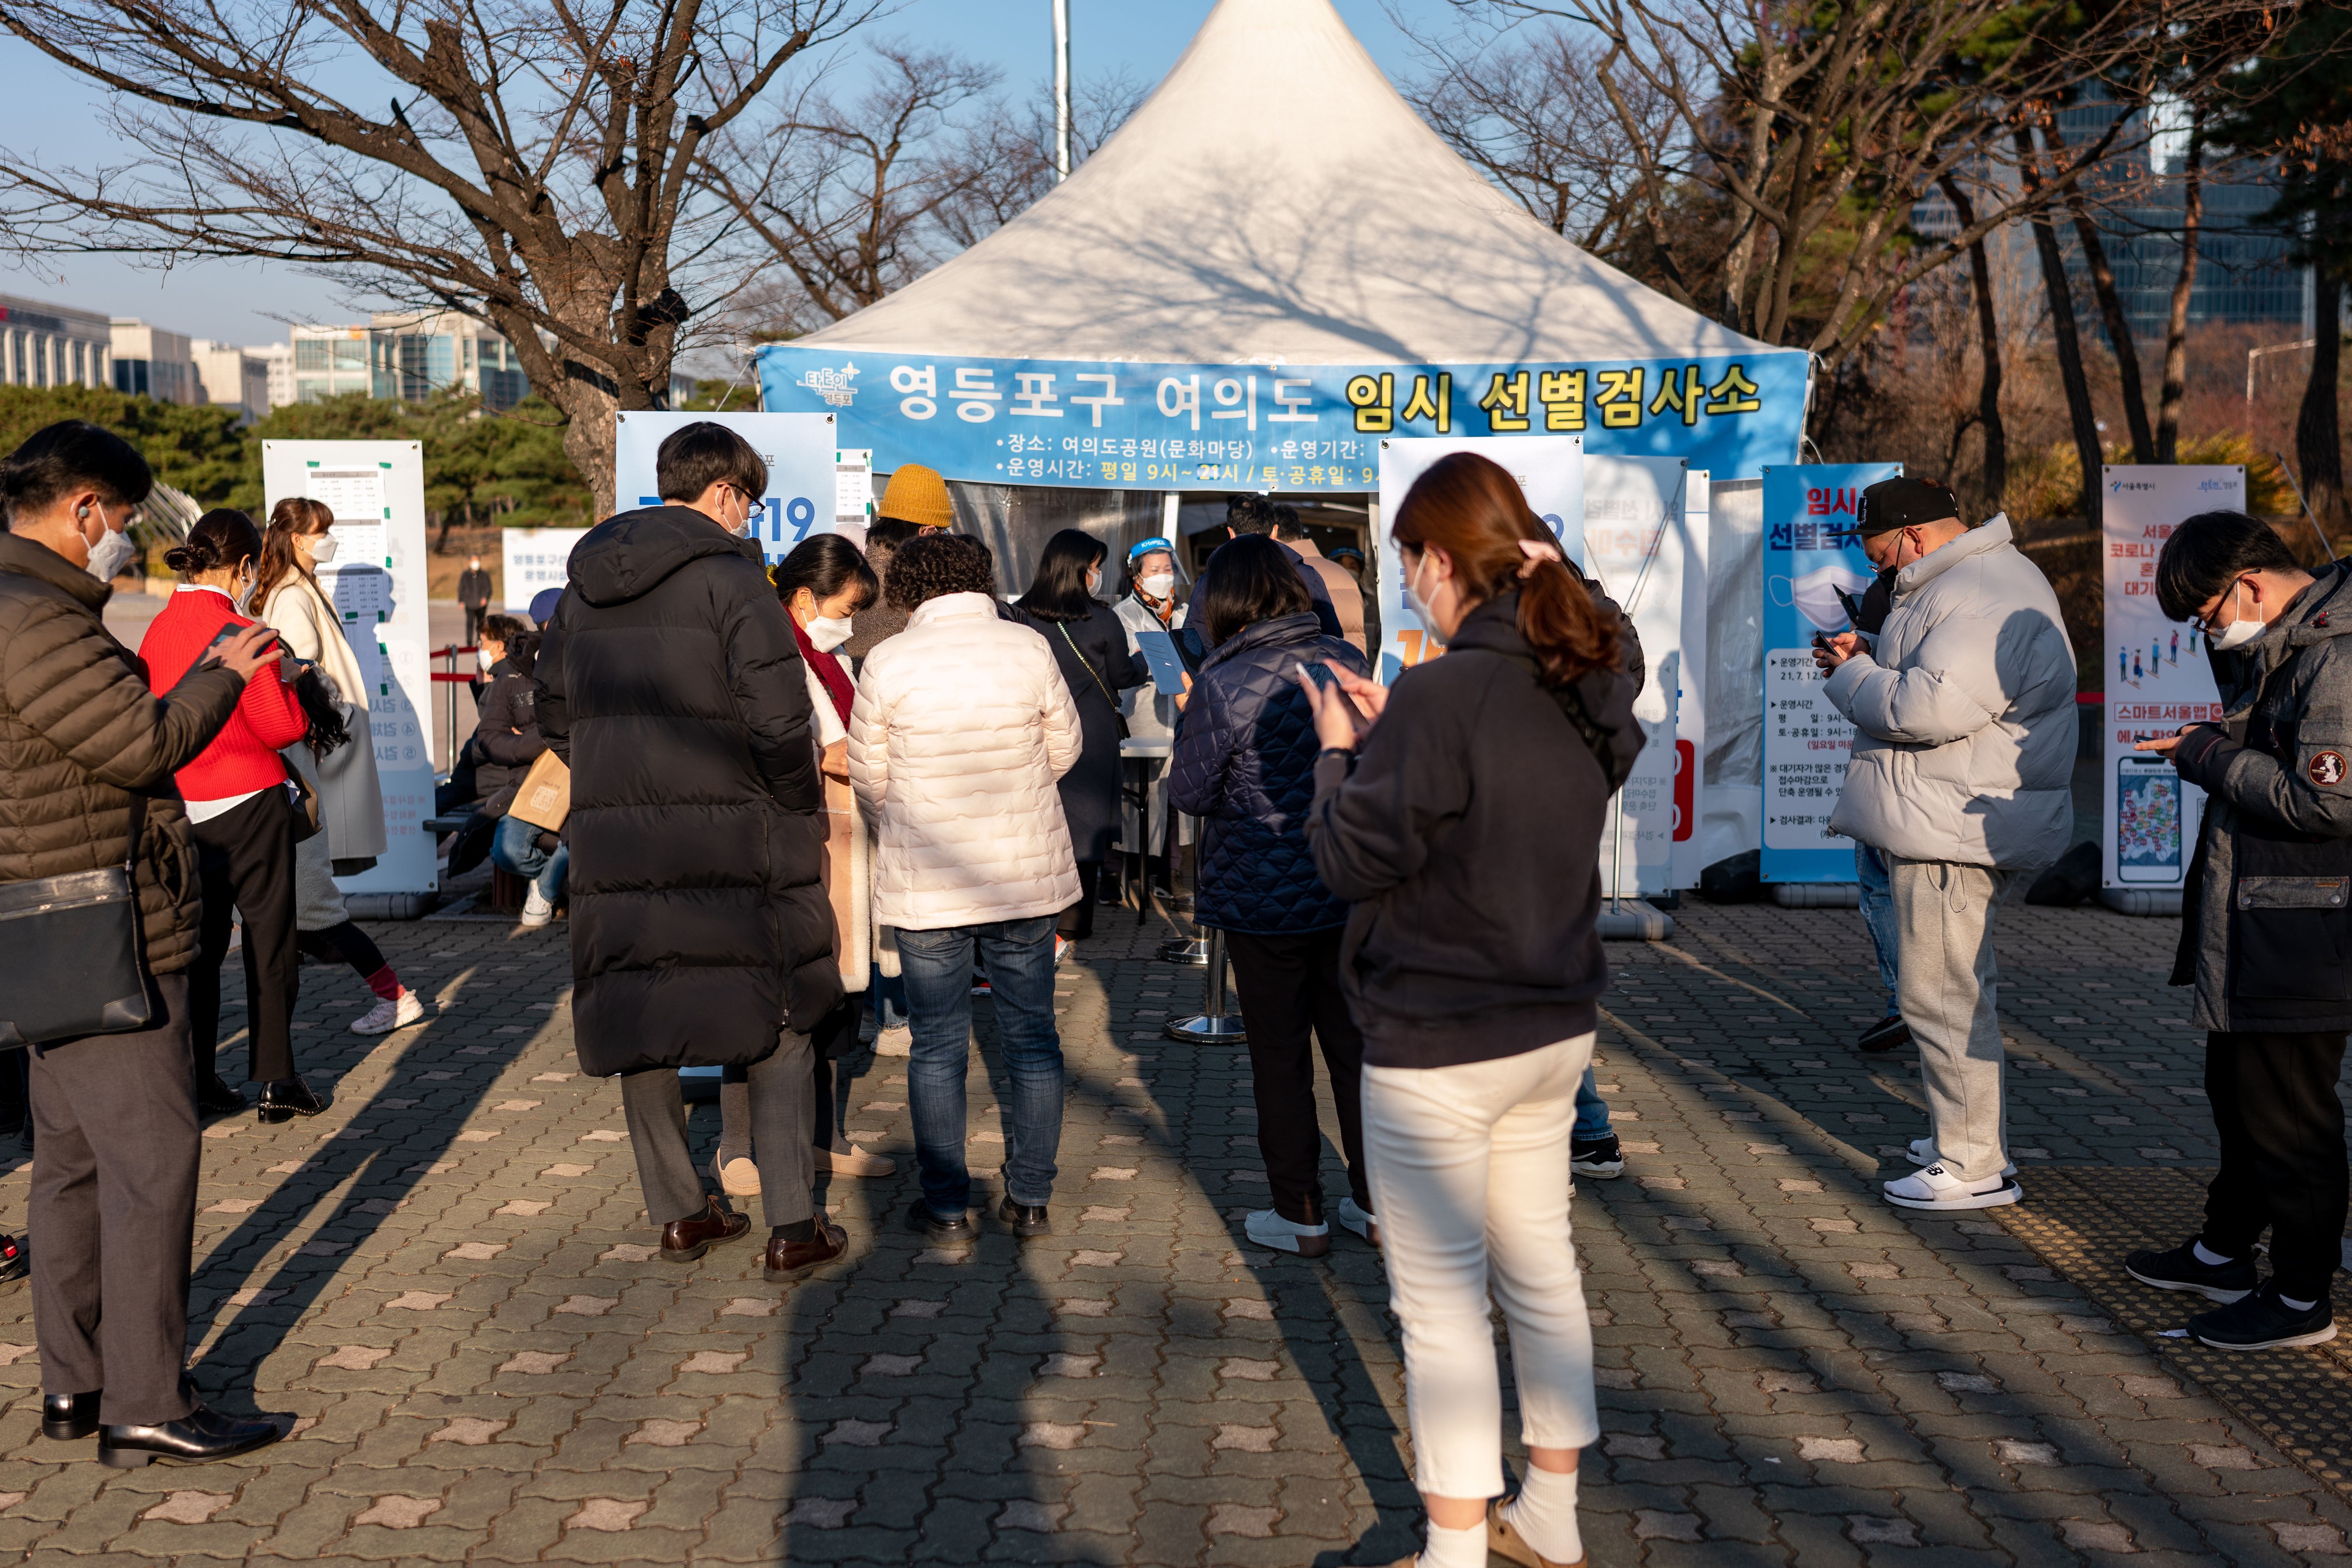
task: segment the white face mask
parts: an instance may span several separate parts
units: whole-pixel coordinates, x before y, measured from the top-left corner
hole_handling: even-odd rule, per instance
[[[247,614],[257,585],[257,573],[254,575],[244,579],[233,595],[233,603],[240,615]]]
[[[803,629],[813,646],[822,652],[831,652],[847,641],[853,633],[853,621],[847,617],[815,617],[806,623]]]
[[[1417,587],[1420,568],[1416,567],[1413,573],[1408,575],[1404,584],[1404,593],[1407,607],[1421,623],[1428,640],[1441,647],[1446,645],[1447,636],[1441,628],[1426,600]],[[1428,559],[1424,552],[1421,564],[1426,565]]]
[[[2266,628],[2267,623],[2246,616],[2241,605],[2243,585],[2242,579],[2233,590],[2231,604],[2237,618],[2217,634],[2209,634],[2209,645],[2211,648],[2226,651],[2243,647],[2257,638]]]
[[[1093,595],[1098,593],[1101,577],[1099,567],[1089,571],[1087,577],[1087,593]]]
[[[1138,586],[1141,592],[1151,598],[1164,600],[1169,596],[1176,581],[1172,573],[1160,573],[1142,577],[1138,580]]]
[[[338,546],[337,542],[331,534],[312,537],[310,546],[310,552],[314,564],[323,564],[332,562],[336,557]]]
[[[131,561],[137,551],[125,532],[110,530],[92,549],[85,570],[100,583],[110,583]]]

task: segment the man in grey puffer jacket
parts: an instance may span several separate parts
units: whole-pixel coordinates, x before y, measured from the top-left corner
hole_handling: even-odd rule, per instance
[[[1901,1011],[1918,1044],[1933,1132],[1911,1146],[1919,1173],[1884,1185],[1889,1202],[1914,1209],[1971,1209],[2014,1203],[2021,1194],[2006,1154],[2004,1072],[1991,930],[1996,910],[2021,877],[2053,863],[2066,847],[2073,816],[2069,781],[2076,747],[2075,662],[2054,594],[2041,571],[2014,547],[2005,516],[1968,530],[1948,490],[1927,481],[1896,478],[1865,489],[1854,526],[1874,565],[1896,569],[1894,605],[1873,652],[1849,632],[1816,652],[1831,701],[1857,726],[1851,763],[1832,828],[1879,849],[1888,864],[1898,933]]]

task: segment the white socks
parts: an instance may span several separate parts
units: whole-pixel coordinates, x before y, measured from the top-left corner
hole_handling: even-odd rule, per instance
[[[1424,1547],[1419,1555],[1417,1568],[1487,1568],[1487,1531],[1484,1520],[1468,1529],[1452,1530],[1440,1527],[1432,1520],[1428,1522]]]
[[[2210,1251],[2200,1240],[2192,1243],[2193,1255],[2197,1261],[2208,1267],[2217,1267],[2232,1262],[2231,1258]]]
[[[1575,1564],[1584,1556],[1577,1518],[1579,1471],[1555,1472],[1529,1466],[1523,1471],[1521,1490],[1517,1498],[1502,1510],[1503,1517],[1548,1563]]]
[[[2317,1306],[2317,1299],[2301,1300],[2285,1297],[2282,1292],[2278,1299],[2282,1304],[2290,1310],[2298,1312],[2308,1312]]]

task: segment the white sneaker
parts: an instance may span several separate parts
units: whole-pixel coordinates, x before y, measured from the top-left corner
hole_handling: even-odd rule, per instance
[[[2015,1204],[2021,1196],[2021,1189],[2012,1177],[2000,1176],[1972,1183],[1965,1182],[1949,1173],[1943,1164],[1930,1164],[1913,1175],[1882,1184],[1884,1194],[1891,1204],[1915,1209],[1944,1211],[1971,1210]]]
[[[1304,1226],[1288,1221],[1270,1208],[1263,1211],[1252,1211],[1245,1216],[1244,1228],[1248,1239],[1260,1246],[1308,1258],[1323,1257],[1330,1248],[1328,1224]]]
[[[1924,1166],[1936,1163],[1937,1157],[1935,1152],[1932,1138],[1921,1138],[1911,1141],[1906,1151],[1906,1158],[1914,1166]],[[2017,1176],[2018,1169],[2013,1163],[2005,1163],[2001,1173],[2005,1178]]]
[[[906,1025],[879,1030],[874,1041],[877,1055],[881,1057],[908,1058],[911,1053],[911,1028]]]
[[[424,1016],[425,1009],[420,996],[414,990],[404,989],[397,999],[379,1001],[374,1007],[349,1026],[352,1033],[366,1036],[383,1035],[420,1021]]]
[[[534,882],[529,889],[526,900],[519,922],[526,928],[544,927],[551,921],[553,915],[553,907],[541,893]]]
[[[1359,1206],[1350,1195],[1341,1197],[1335,1215],[1342,1226],[1366,1240],[1377,1248],[1381,1244],[1377,1220],[1371,1213]]]
[[[726,1195],[737,1197],[753,1197],[761,1194],[761,1185],[756,1163],[749,1158],[740,1157],[721,1163],[720,1156],[714,1154],[714,1173]]]

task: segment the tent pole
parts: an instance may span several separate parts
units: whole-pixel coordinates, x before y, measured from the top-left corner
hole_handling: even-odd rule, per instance
[[[1072,134],[1071,37],[1069,0],[1053,0],[1055,58],[1055,69],[1056,127],[1055,165],[1057,181],[1066,180],[1073,169]]]

